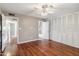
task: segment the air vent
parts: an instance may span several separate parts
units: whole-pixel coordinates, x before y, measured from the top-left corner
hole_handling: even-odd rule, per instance
[[[10,17],[11,16],[15,16],[16,15],[12,13],[8,13]]]

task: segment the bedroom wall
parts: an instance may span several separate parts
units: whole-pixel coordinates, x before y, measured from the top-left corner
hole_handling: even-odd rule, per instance
[[[19,41],[18,39],[19,43],[28,42],[26,41],[30,41],[33,40],[31,41],[36,40],[38,39],[38,24],[39,18],[28,16],[22,16],[24,17],[19,17]]]
[[[53,17],[52,15],[51,24],[51,30],[50,35],[51,33],[51,39],[58,42],[66,44],[71,46],[78,47],[79,49],[79,12],[74,12],[72,13],[67,14],[60,16],[55,16]]]
[[[0,15],[1,13],[1,8],[0,10]]]

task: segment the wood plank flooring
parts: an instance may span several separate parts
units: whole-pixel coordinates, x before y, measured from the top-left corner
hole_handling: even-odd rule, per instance
[[[16,54],[18,56],[79,56],[79,49],[77,48],[76,48],[66,45],[53,41],[49,40],[38,40],[36,41],[30,42],[17,45],[17,49],[18,47]]]

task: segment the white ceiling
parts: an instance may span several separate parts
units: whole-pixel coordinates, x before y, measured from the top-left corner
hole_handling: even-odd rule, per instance
[[[37,13],[40,13],[38,12],[33,11],[33,10],[36,5],[38,7],[42,4],[36,3],[0,3],[0,8],[5,11],[17,14],[25,15],[36,16],[41,16]],[[54,7],[55,8],[51,11],[53,11],[52,15],[59,15],[71,12],[74,12],[79,10],[79,3],[52,3],[52,4]],[[44,4],[44,3],[43,2],[43,4]]]

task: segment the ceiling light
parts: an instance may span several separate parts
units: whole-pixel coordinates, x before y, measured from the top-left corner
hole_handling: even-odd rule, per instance
[[[41,12],[41,16],[47,16],[47,12]]]
[[[41,16],[47,16],[49,12],[50,13],[53,13],[52,9],[53,11],[53,5],[49,4],[43,4],[37,7],[35,7],[35,10],[40,11]]]

